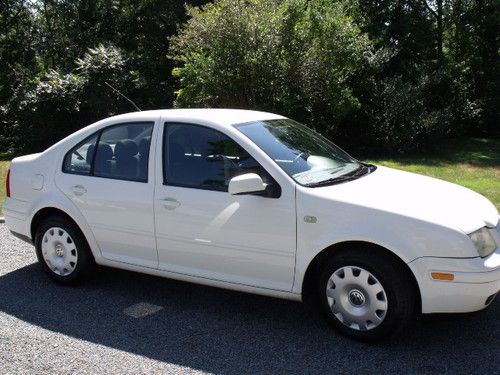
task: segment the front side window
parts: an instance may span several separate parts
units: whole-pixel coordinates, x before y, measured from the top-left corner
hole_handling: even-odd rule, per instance
[[[110,126],[89,137],[69,151],[64,158],[63,167],[63,172],[68,173],[134,181],[147,182],[149,155],[153,122],[142,122],[140,123],[130,123]]]
[[[316,132],[297,122],[289,119],[276,119],[245,123],[236,125],[236,128],[240,131],[271,157],[281,168],[299,184],[313,187],[345,181],[370,173],[375,167],[358,162],[342,150]]]
[[[270,178],[263,169],[245,150],[229,137],[218,131],[199,125],[168,123],[165,128],[164,137],[164,183],[172,185],[222,191],[228,191],[229,180],[235,176],[247,173],[258,173],[265,181]]]
[[[63,166],[63,171],[66,173],[86,175],[90,175],[94,156],[95,145],[97,141],[98,135],[94,134],[83,141],[70,150],[66,155],[64,159]]]

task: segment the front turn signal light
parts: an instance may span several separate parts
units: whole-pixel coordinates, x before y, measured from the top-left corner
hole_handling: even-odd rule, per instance
[[[455,274],[450,273],[432,272],[431,275],[432,279],[439,280],[449,281],[453,281],[455,276],[453,275]]]

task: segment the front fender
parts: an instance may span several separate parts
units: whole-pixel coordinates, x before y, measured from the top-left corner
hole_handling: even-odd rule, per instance
[[[293,292],[300,293],[307,268],[316,256],[325,249],[340,243],[350,241],[361,241],[374,244],[385,248],[393,253],[407,264],[417,258],[426,256],[458,258],[469,258],[477,255],[470,239],[462,232],[457,229],[443,226],[409,217],[349,203],[325,199],[309,194],[303,194],[297,193],[297,244],[296,267]]]
[[[407,264],[418,257],[419,250],[412,241],[400,236],[391,236],[382,228],[377,228],[373,227],[364,229],[358,228],[353,228],[349,230],[329,231],[308,242],[303,235],[297,244],[296,270],[293,288],[293,292],[297,293],[301,293],[304,279],[307,269],[315,257],[324,250],[348,242],[361,242],[373,244],[389,250],[401,259]]]

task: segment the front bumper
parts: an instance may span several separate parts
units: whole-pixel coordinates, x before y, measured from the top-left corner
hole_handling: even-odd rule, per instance
[[[487,258],[448,258],[426,257],[418,258],[408,264],[415,276],[419,285],[422,303],[422,313],[460,313],[477,311],[486,308],[493,300],[495,295],[500,289],[500,247]],[[445,281],[432,279],[431,272],[450,273],[454,275],[454,281]]]

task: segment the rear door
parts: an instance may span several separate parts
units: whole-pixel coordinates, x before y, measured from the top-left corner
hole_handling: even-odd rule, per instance
[[[105,128],[91,136],[67,152],[63,164],[56,177],[56,184],[72,201],[80,210],[91,228],[104,258],[125,263],[155,268],[158,262],[154,232],[153,198],[154,188],[153,178],[154,160],[151,156],[151,144],[155,144],[154,121],[135,121],[115,124]]]

